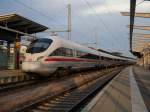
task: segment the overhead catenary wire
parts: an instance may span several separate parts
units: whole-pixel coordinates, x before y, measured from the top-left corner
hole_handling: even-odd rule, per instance
[[[85,22],[85,21],[79,14],[78,16],[78,12],[77,14],[73,9],[72,11],[72,15],[75,15],[79,21],[83,21],[79,24],[86,25],[87,25],[87,24],[91,26],[92,25],[88,22],[89,23]],[[78,33],[82,35],[84,37],[88,37],[89,35],[87,33],[85,34],[86,33],[82,31],[82,32],[78,30]],[[89,31],[89,27],[85,27],[83,28],[87,30],[88,29]],[[80,29],[81,29],[81,28],[80,27]],[[77,29],[76,28],[76,30],[77,30]],[[82,44],[82,43],[81,42],[81,44]]]
[[[136,6],[138,6],[144,2],[146,0],[143,0],[137,3],[136,2]],[[110,10],[108,6],[107,6],[109,10],[110,13]],[[133,37],[133,39],[134,39],[134,38]]]
[[[42,12],[36,9],[31,6],[31,7],[22,2],[18,0],[13,0],[16,2],[20,4],[21,5],[22,5],[27,8],[39,14],[49,20],[52,20],[53,22],[58,24],[58,21],[54,21],[56,20],[54,19],[53,18],[56,18],[56,16],[52,18],[50,17]],[[68,25],[60,24],[63,26],[67,26]],[[63,11],[62,9],[61,11]],[[32,3],[31,2],[31,4],[32,4]],[[59,15],[59,14],[58,13],[58,15]],[[64,30],[63,29],[63,31],[64,31]],[[61,31],[60,30],[60,32],[61,32]],[[44,33],[45,33],[45,32],[44,31]]]
[[[55,19],[56,17],[55,15],[53,18],[47,15],[42,12],[41,11],[29,6],[30,5],[27,5],[24,3],[18,0],[14,0],[15,2],[31,10],[44,17],[48,20],[50,20],[54,23],[58,24],[58,23],[63,26],[67,26],[61,23],[58,22],[60,21],[55,21],[54,17]]]
[[[144,1],[140,1],[139,3],[136,3],[136,6],[138,6],[144,2],[146,0],[142,0]]]
[[[18,0],[13,0],[16,2],[20,4],[21,5],[22,5],[27,8],[43,16],[44,17],[45,17],[50,20],[51,20],[55,23],[58,23],[58,21],[54,21],[56,20],[52,18],[40,11],[34,8],[29,6],[22,2]],[[105,24],[104,22],[103,24]],[[32,4],[32,3],[31,2],[31,4]]]
[[[110,15],[114,15],[113,14],[110,9],[110,8],[106,2],[106,0],[105,1],[105,5],[106,3],[105,7],[107,11]],[[120,30],[120,31],[116,33],[117,35],[117,36],[121,37],[123,36],[119,33],[122,31],[119,29],[117,30]],[[116,41],[117,41],[117,40],[116,39]]]
[[[98,19],[100,23],[102,23],[106,30],[110,33],[112,34],[110,35],[114,38],[115,37],[107,25],[103,20],[99,14],[98,16],[96,11],[90,3],[86,0],[84,0],[87,5],[93,12]]]
[[[92,26],[90,22],[85,22],[85,21],[79,14],[74,11],[76,10],[72,10],[72,15],[75,15],[79,21],[83,21],[79,24],[88,25],[91,27],[84,27],[84,29],[88,29],[89,31],[89,28],[93,27]],[[87,37],[87,34],[89,37],[88,33],[85,34],[84,32],[78,31],[81,35],[82,33],[84,37]],[[94,25],[94,29],[95,28],[95,26],[98,24]],[[94,42],[94,45],[96,43],[98,42]],[[93,45],[93,42],[91,42],[92,43]],[[82,42],[81,44],[83,44]],[[94,30],[94,31],[95,31],[96,30]],[[92,32],[93,32],[93,31],[92,30]],[[95,33],[94,32],[94,34],[95,34]],[[93,36],[94,36],[94,35],[93,34]],[[111,44],[111,43],[110,42],[110,44]],[[98,46],[97,45],[97,47],[98,47]],[[99,47],[100,47],[100,46],[99,45]]]

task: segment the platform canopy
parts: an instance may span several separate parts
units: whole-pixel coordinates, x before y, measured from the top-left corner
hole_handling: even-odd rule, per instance
[[[133,42],[133,51],[140,52],[142,52],[143,48],[147,48],[147,46],[150,46],[150,43],[138,43],[134,44]]]
[[[133,33],[133,36],[137,37],[150,38],[150,34],[143,34],[137,33]]]
[[[17,14],[13,13],[13,14],[0,15],[0,40],[13,41],[16,36],[17,31],[18,33],[18,35],[24,35],[25,33],[27,34],[31,34],[38,33],[44,31],[48,29],[49,28],[40,24],[30,20]]]
[[[134,27],[134,29],[145,30],[150,31],[150,26],[140,26],[134,25],[133,29]],[[127,25],[128,28],[130,28],[130,25]]]
[[[137,50],[133,49],[137,47],[132,48],[133,46],[132,45],[132,41],[133,37],[132,39],[133,34],[133,30],[134,28],[137,29],[145,30],[149,30],[149,27],[145,27],[137,26],[139,27],[134,27],[134,19],[135,17],[146,18],[150,18],[150,13],[140,13],[142,12],[137,13],[135,12],[136,8],[136,0],[130,0],[130,12],[122,12],[120,13],[124,16],[130,16],[130,25],[129,29],[130,27],[129,31],[130,35],[129,34],[130,44],[130,52],[134,54],[132,55],[135,55],[140,58],[142,56],[140,52],[139,53],[140,50],[135,51]],[[140,37],[142,36],[146,37],[145,36],[147,37],[147,35],[140,35]],[[146,1],[150,1],[150,0],[143,0]],[[142,45],[141,49],[143,47]]]
[[[135,13],[135,17],[148,18],[150,18],[150,13]],[[122,12],[120,13],[124,16],[130,16],[130,12]]]

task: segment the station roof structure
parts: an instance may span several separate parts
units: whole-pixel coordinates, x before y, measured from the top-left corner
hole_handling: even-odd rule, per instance
[[[150,13],[135,13],[135,17],[150,18]],[[130,16],[130,12],[122,12],[120,13],[124,16]]]
[[[30,20],[17,14],[13,13],[12,14],[0,15],[0,40],[13,41],[16,36],[15,36],[17,32],[18,34],[19,35],[32,34],[44,31],[48,29],[49,28],[40,24]]]
[[[134,25],[133,29],[134,27],[134,29],[145,30],[150,31],[150,26],[140,26]],[[131,26],[127,25],[128,28],[131,28],[129,27]]]
[[[133,33],[133,29],[145,30],[150,31],[150,26],[142,26],[134,25],[134,17],[146,18],[150,18],[150,13],[143,13],[139,12],[141,13],[136,13],[135,10],[135,6],[132,5],[135,5],[135,3],[130,5],[133,7],[130,7],[130,12],[122,12],[120,13],[124,16],[130,16],[130,25],[127,25],[128,28],[130,28],[130,49],[132,53],[138,57],[141,57],[141,52],[144,47],[148,45],[147,44],[146,41],[141,43],[140,41],[141,44],[136,43],[138,42],[134,43],[133,42],[135,41],[134,38],[141,37],[144,39],[150,39],[150,34],[145,34]],[[130,14],[131,12],[131,16]]]
[[[148,43],[143,43],[139,44],[133,44],[133,47],[134,51],[138,52],[142,52],[143,48],[147,48],[145,47],[150,46],[150,44]]]
[[[133,33],[133,36],[137,37],[150,38],[150,34],[145,34],[137,33]]]

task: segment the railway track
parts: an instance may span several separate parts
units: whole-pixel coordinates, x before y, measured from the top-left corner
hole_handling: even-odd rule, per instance
[[[40,80],[37,82],[33,84],[32,81],[29,85],[29,83],[24,86],[19,86],[11,88],[11,87],[7,89],[7,88],[0,92],[0,104],[1,106],[0,111],[24,111],[24,108],[26,111],[26,107],[30,107],[30,106],[38,104],[44,100],[50,99],[56,97],[62,96],[62,93],[66,94],[64,93],[66,92],[71,93],[70,89],[71,90],[72,90],[84,84],[89,82],[89,83],[96,79],[100,77],[102,77],[111,72],[115,70],[121,69],[123,67],[120,67],[116,68],[112,68],[105,70],[94,70],[94,73],[93,70],[84,72],[77,73],[64,77],[60,78],[60,77],[56,79],[56,78],[45,80]]]
[[[119,70],[114,71],[106,75],[106,74],[99,78],[93,81],[87,83],[83,85],[78,88],[73,88],[68,91],[64,92],[61,94],[52,98],[48,96],[37,101],[38,102],[34,102],[31,104],[27,105],[22,108],[16,111],[33,112],[70,112],[79,111],[80,109],[89,99],[90,98],[99,90],[105,86],[103,85],[105,85],[122,70],[119,69]]]
[[[57,77],[53,78],[55,77],[49,77],[46,79],[42,78],[42,80],[40,79],[39,81],[39,78],[32,76],[30,76],[25,74],[23,75],[8,77],[0,78],[0,93],[3,92],[7,91],[5,92],[12,91],[14,89],[16,89],[21,87],[30,85],[35,84],[43,83],[53,80],[57,79]],[[70,73],[73,75],[73,74],[77,74],[80,72],[74,71],[74,73]],[[63,77],[59,77],[59,79],[61,78],[65,78],[66,76],[64,75]],[[85,71],[81,72],[81,75],[83,72],[83,75]],[[111,67],[110,70],[112,69]],[[72,75],[68,75],[70,76]]]

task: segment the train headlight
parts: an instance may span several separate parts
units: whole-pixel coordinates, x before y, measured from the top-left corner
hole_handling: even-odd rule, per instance
[[[39,61],[43,58],[45,57],[43,56],[41,56],[37,58],[37,61]]]

